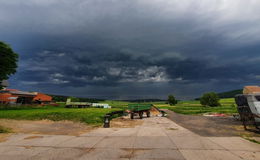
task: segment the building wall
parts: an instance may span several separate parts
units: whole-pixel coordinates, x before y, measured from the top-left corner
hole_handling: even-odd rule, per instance
[[[46,104],[51,102],[52,101],[52,97],[44,94],[42,93],[37,93],[37,95],[35,96],[21,95],[23,94],[19,95],[10,93],[3,92],[5,93],[0,93],[0,104],[8,104],[21,103],[25,103],[32,104],[34,100],[35,101],[41,101],[41,102]],[[9,89],[5,89],[8,91],[17,91],[19,90]]]
[[[10,94],[11,93],[0,93],[0,103],[5,103],[3,104],[10,103],[15,103],[18,97],[18,96]]]

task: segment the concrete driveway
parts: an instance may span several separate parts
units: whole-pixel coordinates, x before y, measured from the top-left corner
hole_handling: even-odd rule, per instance
[[[242,159],[251,160],[260,160],[260,145],[248,141],[238,137],[202,137],[178,125],[169,119],[161,117],[152,117],[136,121],[144,121],[143,125],[132,128],[100,128],[91,132],[77,136],[51,135],[43,135],[17,134],[13,135],[5,142],[0,143],[0,160],[43,160],[47,159],[58,160],[104,160],[130,159],[133,160],[144,159],[148,160],[152,159],[165,160],[238,160]]]

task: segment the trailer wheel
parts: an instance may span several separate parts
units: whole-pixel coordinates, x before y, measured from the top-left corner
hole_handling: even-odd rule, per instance
[[[134,113],[131,113],[130,117],[132,118],[130,119],[134,119]]]
[[[146,113],[147,117],[150,117],[150,111],[147,111]]]
[[[143,112],[139,112],[140,119],[144,118],[143,117]]]

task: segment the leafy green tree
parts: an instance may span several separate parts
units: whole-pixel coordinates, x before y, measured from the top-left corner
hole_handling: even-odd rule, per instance
[[[177,104],[177,101],[173,95],[169,95],[168,98],[168,100],[167,100],[170,105],[174,105]]]
[[[11,47],[3,42],[0,41],[0,83],[1,82],[8,79],[10,75],[14,74],[16,71],[18,58],[18,54],[17,54],[13,51]],[[0,84],[0,89],[2,88],[1,83]]]
[[[219,100],[220,100],[217,94],[213,92],[211,92],[207,93],[203,94],[203,95],[200,99],[200,103],[205,106],[209,106],[213,107],[216,106],[220,106]]]

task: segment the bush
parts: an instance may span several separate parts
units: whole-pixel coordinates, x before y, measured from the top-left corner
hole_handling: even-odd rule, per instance
[[[209,106],[213,107],[216,106],[220,106],[219,100],[220,100],[217,94],[213,92],[211,92],[207,93],[203,94],[203,95],[200,99],[200,103],[205,106]]]
[[[168,98],[168,102],[170,105],[174,105],[177,104],[177,101],[173,95],[169,95]]]

